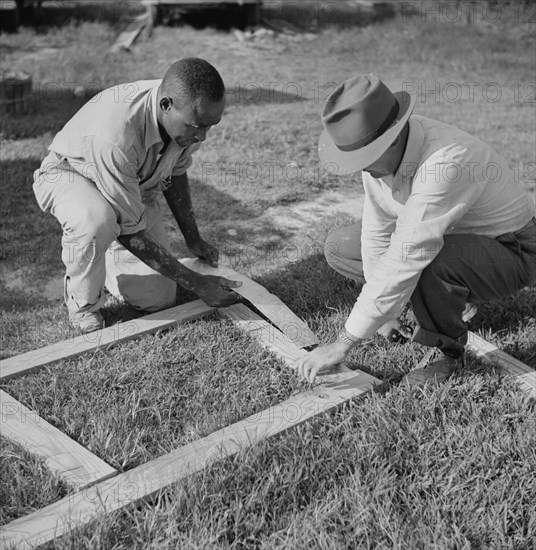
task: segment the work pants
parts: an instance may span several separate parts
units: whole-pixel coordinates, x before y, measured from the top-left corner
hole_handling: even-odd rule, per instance
[[[467,340],[468,325],[462,319],[462,313],[467,302],[476,303],[485,302],[510,295],[526,286],[536,282],[536,218],[533,218],[527,225],[518,231],[493,238],[471,234],[450,234],[444,236],[444,245],[437,256],[423,271],[411,298],[411,304],[418,326],[413,338],[417,342],[427,346],[438,347],[451,356],[459,356]],[[365,283],[361,257],[361,222],[334,230],[326,240],[325,255],[329,265],[344,276]]]
[[[98,190],[94,182],[82,176],[67,162],[51,152],[35,172],[33,189],[41,210],[53,214],[62,226],[62,260],[65,266],[65,300],[70,312],[98,311],[105,302],[104,286],[115,296],[121,297],[137,309],[150,312],[170,307],[175,303],[176,283],[155,271],[123,247],[117,240],[120,230],[114,209]],[[146,232],[161,245],[169,250],[169,241],[164,228],[159,207],[153,194],[144,200],[147,223]]]

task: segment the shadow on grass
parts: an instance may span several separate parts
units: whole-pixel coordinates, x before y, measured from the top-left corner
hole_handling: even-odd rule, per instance
[[[78,87],[75,91],[74,84],[68,82],[44,83],[34,82],[34,88],[28,99],[28,107],[25,113],[7,113],[3,115],[1,134],[3,138],[13,140],[30,138],[34,139],[47,133],[56,134],[73,117],[75,113],[102,90],[91,83],[82,89]],[[269,104],[291,104],[309,100],[302,95],[297,93],[290,83],[287,90],[277,90],[263,87],[259,87],[257,83],[242,83],[228,89],[227,94],[227,106],[246,106]]]
[[[28,100],[28,110],[24,113],[7,113],[3,117],[1,134],[3,138],[13,140],[30,138],[34,139],[48,132],[54,134],[60,131],[67,121],[87,102],[101,90],[93,86],[89,86],[79,92],[79,97],[75,95],[72,83],[65,82],[51,83],[34,83],[34,88]]]
[[[255,201],[259,193],[249,189],[244,191],[240,200],[228,193],[219,189],[217,179],[219,174],[222,186],[228,184],[226,178],[234,178],[234,174],[224,174],[220,172],[213,176],[214,185],[210,185],[199,179],[191,178],[190,183],[193,202],[199,225],[204,225],[203,237],[220,247],[220,252],[235,257],[235,264],[239,264],[243,268],[251,264],[251,261],[265,254],[265,249],[273,247],[275,243],[285,242],[290,234],[285,230],[279,229],[276,225],[265,218],[259,219],[266,207],[259,200]],[[176,230],[177,226],[168,209],[165,205],[162,210],[168,226],[174,229],[170,234],[173,251],[180,254],[187,252],[183,244],[182,236]],[[208,169],[218,170],[218,166],[214,164],[208,164]]]
[[[7,311],[28,312],[36,308],[51,304],[51,297],[39,295],[50,281],[61,281],[64,271],[61,259],[61,227],[53,216],[41,211],[36,201],[32,187],[34,170],[39,167],[42,159],[37,157],[0,162],[0,178],[3,183],[3,199],[0,205],[2,231],[0,243],[0,257],[4,266],[2,277],[10,287],[21,291],[8,291],[9,299],[2,302],[2,310]],[[222,251],[235,255],[243,260],[246,254],[255,256],[262,253],[267,242],[285,240],[286,234],[267,221],[256,223],[258,212],[225,192],[192,178],[192,192],[197,210],[208,224],[214,227],[214,231],[203,235],[207,240],[221,243],[221,232],[236,227],[236,220],[245,221],[252,227],[246,234],[235,235],[232,245],[224,247]],[[140,312],[118,300],[110,299],[103,312],[107,325],[141,316]],[[178,257],[190,256],[178,227],[166,205],[162,209],[167,224],[173,252]],[[183,303],[197,299],[196,295],[178,286],[176,303]]]
[[[337,310],[344,307],[352,306],[361,289],[361,285],[342,276],[329,267],[321,250],[299,250],[295,248],[292,253],[305,255],[301,258],[285,267],[271,272],[265,276],[258,278],[258,282],[280,298],[287,306],[299,316],[306,318],[325,311],[327,309]]]
[[[54,218],[41,212],[35,198],[32,187],[34,170],[39,167],[42,158],[33,157],[20,159],[0,162],[0,178],[2,182],[2,199],[0,207],[1,226],[2,232],[0,240],[0,258],[2,262],[16,268],[27,268],[33,271],[36,277],[43,276],[60,260],[60,245],[61,231],[59,226]]]
[[[328,304],[332,307],[338,307],[353,302],[359,293],[361,288],[359,284],[344,278],[329,267],[322,252],[318,252],[291,264],[280,271],[271,274],[263,279],[265,286],[278,295],[290,307],[294,306],[309,313],[313,313],[322,309],[324,304]],[[470,329],[474,331],[483,330],[495,333],[514,329],[531,319],[535,319],[536,305],[536,286],[524,289],[512,295],[502,299],[478,305],[478,313],[472,321]],[[296,251],[298,255],[307,251]]]

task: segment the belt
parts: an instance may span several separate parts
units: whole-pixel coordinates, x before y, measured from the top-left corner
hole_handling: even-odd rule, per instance
[[[527,224],[520,229],[513,232],[514,234],[525,231],[533,226],[536,226],[536,217],[533,217]]]
[[[500,240],[506,238],[510,235],[514,235],[514,236],[518,237],[527,230],[535,226],[536,226],[536,217],[533,217],[523,227],[517,230],[508,232],[495,237],[495,239]]]

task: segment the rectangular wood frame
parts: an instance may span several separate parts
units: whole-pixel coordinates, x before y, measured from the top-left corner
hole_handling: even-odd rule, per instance
[[[30,451],[46,459],[50,468],[78,490],[61,500],[0,527],[0,543],[3,548],[33,548],[89,523],[99,516],[152,497],[167,487],[218,461],[235,454],[369,391],[380,380],[361,371],[341,367],[318,377],[320,385],[165,455],[121,474],[6,393],[0,392],[2,434],[20,443]],[[198,300],[190,303],[110,327],[94,333],[56,344],[2,361],[0,381],[32,372],[46,365],[161,330],[210,314],[215,310]],[[308,352],[286,334],[242,304],[218,310],[220,315],[231,320],[283,360],[289,367],[294,368],[294,361]],[[475,334],[470,332],[468,346],[477,356],[500,367],[504,372],[514,375],[524,390],[536,398],[536,372]],[[229,269],[211,271],[246,283],[243,293],[259,310],[267,312],[284,327],[305,325],[284,304],[256,283]],[[310,342],[312,334],[308,328],[303,334],[305,342]],[[196,268],[197,264],[190,263],[187,267]]]

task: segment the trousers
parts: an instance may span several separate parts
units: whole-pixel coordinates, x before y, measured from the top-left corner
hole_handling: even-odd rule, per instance
[[[138,310],[152,312],[171,307],[175,303],[176,283],[155,271],[123,247],[117,240],[120,230],[114,209],[98,190],[94,182],[84,177],[54,153],[49,153],[39,169],[35,171],[33,189],[40,208],[56,217],[62,227],[62,260],[65,267],[64,289],[65,301],[70,313],[96,311],[101,308],[106,299],[104,288],[114,295],[123,299]],[[160,244],[169,250],[170,245],[162,220],[160,208],[154,196],[144,200],[147,223],[146,232]]]
[[[415,341],[424,345],[438,348],[450,355],[459,355],[467,341],[468,325],[462,319],[462,313],[467,302],[476,303],[485,302],[510,295],[526,286],[536,282],[536,217],[518,231],[505,234],[495,238],[471,234],[449,234],[444,236],[444,245],[436,257],[422,272],[410,301],[418,326],[413,336]],[[328,236],[324,249],[326,260],[331,267],[348,278],[365,283],[361,255],[361,222],[337,229]]]

